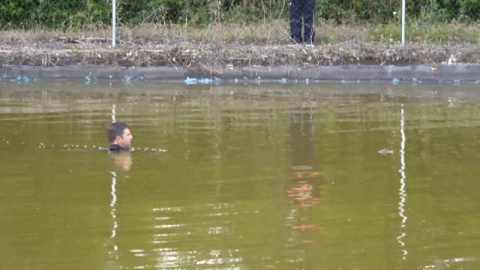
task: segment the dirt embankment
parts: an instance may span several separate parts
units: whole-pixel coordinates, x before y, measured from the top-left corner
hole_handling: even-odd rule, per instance
[[[362,64],[399,65],[408,65],[423,64],[436,65],[450,62],[476,64],[480,64],[480,46],[469,44],[442,45],[422,44],[409,44],[405,46],[398,44],[380,44],[360,42],[355,40],[339,42],[334,44],[308,46],[302,45],[294,46],[278,40],[249,42],[234,42],[209,40],[205,42],[187,41],[183,39],[157,40],[153,37],[132,36],[125,42],[119,42],[116,48],[111,48],[110,38],[51,35],[24,35],[19,34],[0,37],[0,65],[50,66],[89,65],[136,67],[165,66],[188,67],[199,65],[210,67],[232,65],[236,67],[253,66],[277,66],[281,65],[296,66]]]
[[[191,75],[218,77],[243,77],[255,78],[259,73],[250,71],[254,69],[264,71],[277,70],[276,75],[271,78],[291,78],[292,70],[299,69],[310,70],[310,73],[297,72],[296,77],[318,78],[319,68],[327,66],[344,66],[371,65],[383,67],[392,65],[397,67],[406,66],[427,65],[430,73],[445,65],[468,64],[475,67],[469,71],[471,75],[469,80],[480,79],[478,68],[480,64],[480,46],[469,44],[443,45],[411,44],[404,46],[397,44],[381,44],[352,41],[344,41],[333,44],[317,44],[313,46],[297,45],[293,46],[285,42],[231,42],[219,41],[199,42],[182,40],[158,41],[153,37],[130,38],[127,42],[119,42],[116,48],[111,48],[110,39],[103,38],[54,35],[34,36],[24,36],[20,35],[7,35],[0,38],[0,61],[3,71],[10,67],[10,75],[15,76],[18,72],[11,71],[12,66],[22,69],[37,70],[28,74],[40,74],[38,69],[42,68],[43,72],[50,67],[58,73],[63,69],[75,73],[79,67],[94,67],[96,77],[128,76],[129,72],[124,71],[116,75],[112,75],[113,70],[143,69],[147,73],[153,73],[157,70],[168,70],[166,78],[180,78]],[[330,69],[334,78],[335,73],[342,71],[347,75],[352,70],[338,69]],[[391,69],[380,68],[381,72],[392,73]],[[246,72],[236,72],[231,70],[246,70]],[[156,75],[157,80],[163,75]],[[386,76],[394,78],[395,74]],[[108,71],[104,75],[102,69]]]

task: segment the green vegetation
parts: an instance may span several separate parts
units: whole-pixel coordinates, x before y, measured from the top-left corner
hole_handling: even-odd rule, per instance
[[[118,0],[118,21],[120,25],[131,26],[147,23],[162,24],[177,24],[199,26],[215,23],[232,23],[241,24],[247,22],[264,22],[288,18],[288,0],[136,0]],[[111,0],[3,0],[0,6],[0,29],[30,29],[34,28],[55,29],[81,29],[85,30],[104,27],[110,25],[111,15]],[[363,21],[376,24],[388,24],[397,21],[399,16],[401,1],[384,0],[317,0],[317,17],[322,20],[330,20],[338,22],[353,21]],[[476,0],[407,0],[408,15],[410,19],[431,23],[441,23],[454,21],[471,23],[480,20],[480,1]],[[432,39],[443,40],[444,33],[429,33]],[[389,30],[388,26],[383,30],[388,35]],[[382,35],[382,33],[373,33],[372,36]]]
[[[442,23],[428,23],[419,20],[415,20],[407,25],[406,32],[406,37],[410,42],[421,43],[439,43],[443,44],[454,43],[463,43],[480,44],[480,28],[478,24],[461,24],[456,22],[452,22],[448,24]],[[371,41],[383,43],[387,43],[399,41],[401,38],[401,30],[396,23],[387,23],[387,24],[371,26],[367,36],[367,41]]]

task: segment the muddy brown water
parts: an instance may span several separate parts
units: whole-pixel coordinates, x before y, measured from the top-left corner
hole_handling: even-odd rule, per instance
[[[89,84],[63,82],[22,84],[8,83],[0,84],[0,239],[0,269],[7,269],[419,269],[480,269],[480,215],[478,209],[479,178],[480,96],[478,85],[402,84],[394,85],[390,83],[360,84],[325,83],[306,85],[297,84],[229,85],[135,84],[131,85],[102,83]],[[100,149],[107,145],[105,131],[112,118],[130,123],[136,151],[113,156]]]

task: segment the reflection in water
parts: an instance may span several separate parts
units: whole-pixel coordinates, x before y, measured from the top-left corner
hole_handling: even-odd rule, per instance
[[[291,160],[290,175],[287,186],[287,195],[292,204],[287,219],[287,224],[291,231],[288,241],[290,247],[297,247],[301,245],[317,243],[318,239],[315,232],[320,226],[313,218],[314,207],[320,203],[321,191],[322,187],[319,182],[320,172],[315,170],[316,164],[316,159],[314,143],[315,128],[314,121],[314,114],[308,109],[298,109],[292,112],[290,124],[290,154]],[[301,249],[296,249],[292,254],[297,256],[287,259],[291,263],[298,263],[306,260],[306,251]]]
[[[232,246],[234,242],[230,243],[229,247],[223,247],[218,242],[235,232],[230,222],[224,222],[224,216],[228,216],[236,210],[232,205],[225,203],[212,203],[212,204],[193,206],[195,207],[160,207],[152,209],[154,216],[154,224],[153,228],[155,232],[151,241],[152,245],[151,254],[146,253],[146,250],[136,249],[129,250],[137,256],[153,256],[155,261],[155,268],[165,269],[166,268],[184,268],[189,266],[204,267],[213,267],[213,269],[238,269],[237,265],[244,262],[240,249],[236,248]],[[200,220],[199,223],[179,223],[181,218],[186,215]],[[193,247],[190,244],[202,241],[203,248]],[[181,248],[181,243],[186,243],[188,248]],[[135,267],[143,267],[140,264]],[[209,243],[214,243],[214,245],[209,245]]]
[[[117,121],[116,118],[116,104],[114,103],[113,105],[112,103],[111,116],[112,123],[115,123]]]
[[[113,240],[113,252],[115,252],[118,250],[118,246],[116,244],[114,240],[117,234],[118,225],[116,212],[117,196],[116,194],[117,190],[116,191],[117,176],[116,172],[112,171],[111,170],[112,182],[111,189],[111,193],[112,199],[110,205],[111,210],[110,212],[112,219],[112,226],[111,237]],[[116,259],[118,259],[118,255],[115,255]]]
[[[401,166],[399,170],[400,176],[401,174],[400,182],[399,199],[400,197],[399,205],[398,210],[399,208],[399,215],[401,219],[401,234],[397,238],[397,240],[400,245],[402,249],[403,255],[403,260],[405,260],[408,253],[405,246],[406,246],[404,239],[406,236],[405,228],[406,226],[407,217],[405,213],[405,207],[407,194],[406,191],[406,175],[405,171],[406,167],[405,158],[405,149],[406,144],[405,127],[405,118],[403,105],[402,103],[401,114],[401,123],[400,128],[401,135],[400,156]]]
[[[112,229],[111,236],[113,243],[113,249],[112,253],[115,254],[114,257],[115,260],[118,260],[118,246],[116,243],[115,238],[117,234],[118,224],[116,212],[117,194],[116,183],[117,185],[117,175],[114,169],[111,173],[112,177],[112,181],[111,190],[112,200],[110,204],[111,210],[112,224]],[[114,167],[119,168],[125,171],[130,170],[132,163],[131,156],[129,152],[121,152],[119,153],[110,153],[109,155],[113,161]],[[114,103],[111,110],[111,117],[112,123],[116,123],[116,104]]]
[[[109,155],[111,158],[113,162],[114,168],[124,170],[122,171],[127,171],[131,169],[132,163],[133,165],[132,158],[130,152],[122,152],[118,153],[110,153]]]
[[[310,89],[291,86],[295,91],[281,88],[232,86],[203,89],[180,89],[174,85],[142,85],[132,87],[128,92],[92,91],[98,85],[80,86],[73,95],[66,91],[48,92],[48,99],[42,104],[39,91],[21,92],[15,84],[10,92],[0,90],[0,121],[3,132],[0,138],[0,188],[3,192],[1,200],[0,261],[4,269],[55,268],[68,269],[81,260],[87,269],[163,269],[167,268],[202,269],[400,269],[431,265],[433,269],[459,268],[478,269],[478,228],[480,221],[476,209],[478,165],[477,139],[480,125],[478,96],[470,101],[460,96],[455,108],[446,108],[445,101],[424,90],[435,90],[439,87],[395,88],[384,96],[369,93],[385,86],[359,85],[332,88],[328,85]],[[109,155],[97,147],[104,141],[104,126],[116,112],[138,128],[140,149],[129,156]],[[399,150],[400,155],[377,156],[378,144]],[[319,103],[310,110],[293,106],[299,99]],[[409,117],[409,143],[408,161],[406,154],[406,113]],[[168,155],[158,154],[151,147],[157,144],[170,150]],[[409,168],[409,181],[407,206],[406,169],[407,161]],[[137,91],[149,86],[151,98]],[[328,171],[328,184],[320,170]],[[406,207],[416,210],[411,216]],[[133,171],[132,157],[137,165]],[[39,85],[39,90],[51,87]],[[124,181],[128,169],[129,181]]]
[[[111,194],[110,213],[112,221],[111,238],[113,244],[113,249],[110,253],[113,257],[114,260],[118,260],[119,256],[118,252],[119,248],[116,240],[117,236],[118,228],[117,212],[116,207],[118,199],[117,194],[117,170],[127,171],[131,169],[132,163],[130,152],[121,152],[119,153],[109,153],[110,158],[113,162],[114,168],[111,172]]]

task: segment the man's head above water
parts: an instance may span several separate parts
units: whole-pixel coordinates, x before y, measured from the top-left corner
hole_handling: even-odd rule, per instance
[[[107,136],[110,143],[110,150],[128,150],[131,146],[131,141],[133,137],[131,133],[127,124],[122,122],[115,122],[110,125],[107,130]]]

